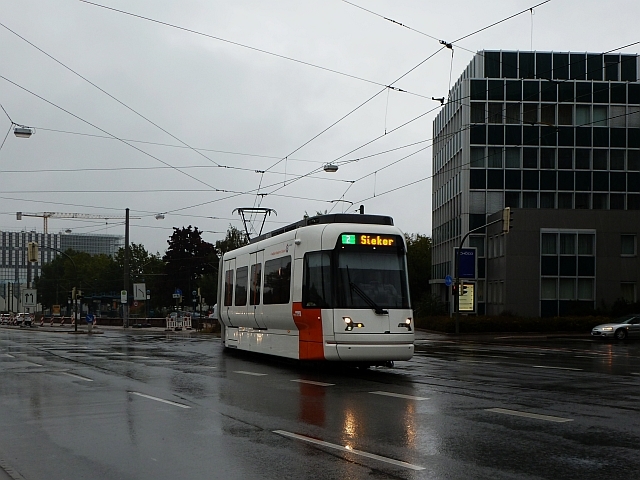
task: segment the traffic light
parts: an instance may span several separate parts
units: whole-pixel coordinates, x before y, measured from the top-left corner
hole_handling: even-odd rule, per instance
[[[458,289],[457,284],[453,283],[451,287],[452,289],[452,295],[454,296],[458,295],[457,294]]]
[[[74,302],[76,299],[76,287],[74,287],[72,289],[71,298]]]
[[[77,290],[76,294],[76,298],[79,299],[79,300],[83,298],[83,292],[81,290]]]
[[[27,253],[28,261],[31,262],[37,262],[38,260],[38,244],[35,242],[28,242],[27,249]]]
[[[511,227],[512,229],[513,225],[511,208],[507,207],[503,209],[502,214],[502,232],[504,233],[508,233]]]

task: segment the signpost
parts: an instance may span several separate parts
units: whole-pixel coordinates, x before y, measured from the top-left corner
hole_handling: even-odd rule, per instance
[[[31,308],[35,308],[37,305],[37,289],[22,289],[21,295],[22,303],[23,307]]]
[[[459,303],[458,307],[460,312],[471,313],[475,312],[475,293],[474,289],[475,285],[474,283],[464,283],[464,281],[461,285],[461,289],[459,299]]]
[[[134,301],[138,301],[145,300],[146,298],[146,287],[145,283],[134,283],[133,286],[134,297]]]
[[[120,295],[121,293],[121,297],[120,301],[122,304],[126,304],[128,300],[127,290],[121,290]]]

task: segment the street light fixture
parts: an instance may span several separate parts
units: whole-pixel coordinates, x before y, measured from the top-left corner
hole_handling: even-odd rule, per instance
[[[32,136],[31,135],[35,133],[35,129],[21,125],[14,124],[15,126],[14,131],[14,135],[19,138],[29,138]]]
[[[334,173],[338,171],[339,166],[331,163],[328,163],[323,166],[324,171],[328,173]]]

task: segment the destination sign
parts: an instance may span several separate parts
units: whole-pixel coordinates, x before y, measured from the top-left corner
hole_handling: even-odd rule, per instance
[[[397,245],[397,237],[393,235],[359,234],[341,234],[341,245],[354,245],[377,246],[385,246],[392,247]]]

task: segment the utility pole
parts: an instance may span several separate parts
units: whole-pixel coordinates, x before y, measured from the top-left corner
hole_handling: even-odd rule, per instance
[[[126,209],[125,224],[125,240],[124,273],[124,289],[127,293],[127,302],[123,303],[123,318],[124,328],[129,328],[129,308],[128,303],[129,281],[129,263],[130,259],[129,258],[130,254],[129,249],[129,208]]]

